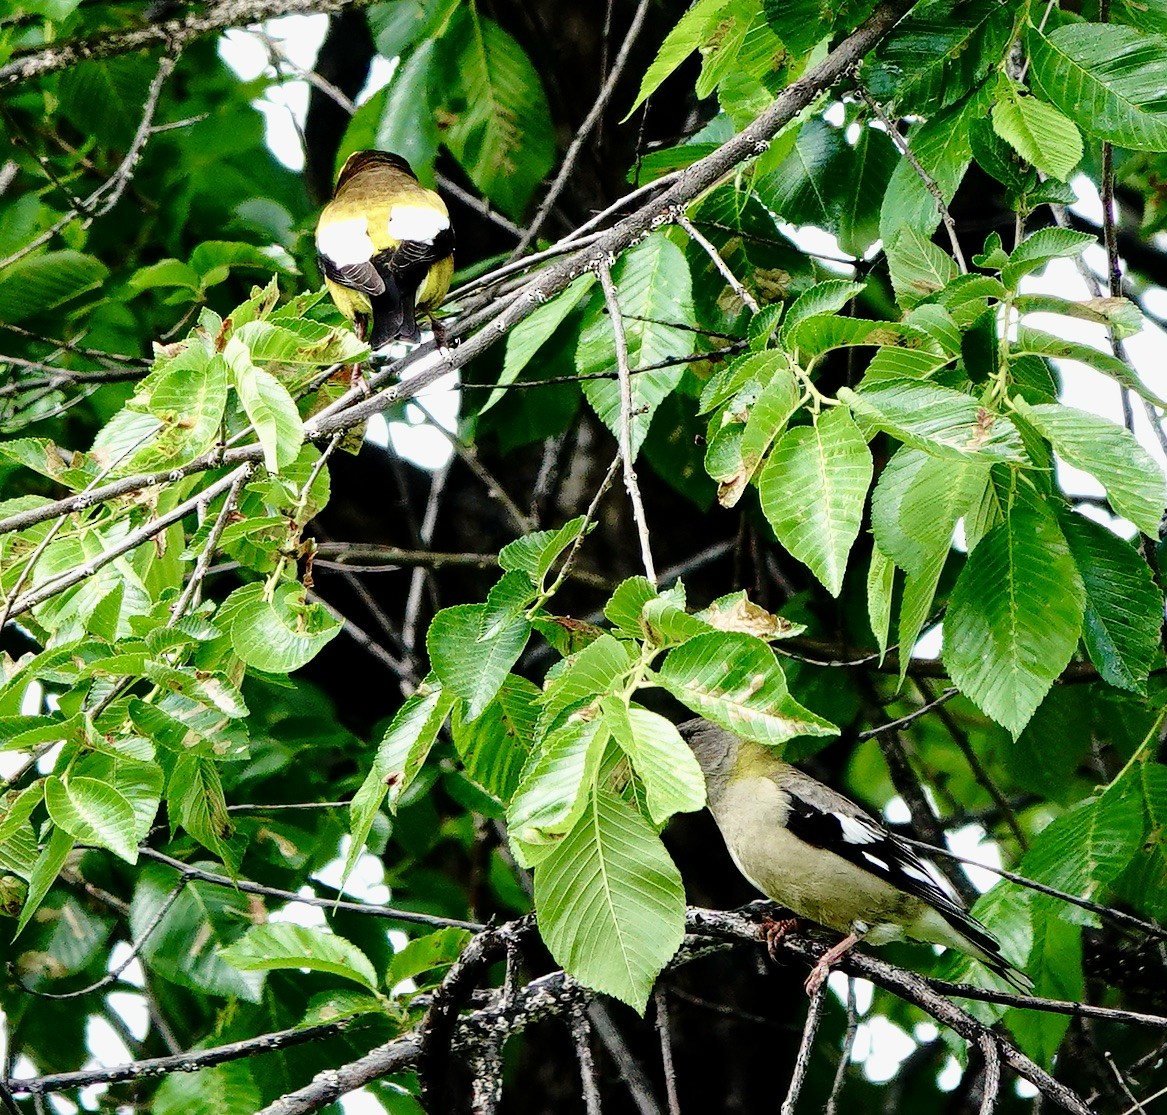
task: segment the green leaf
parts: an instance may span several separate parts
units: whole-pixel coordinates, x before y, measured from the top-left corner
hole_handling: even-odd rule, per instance
[[[971,122],[984,117],[989,112],[988,95],[983,85],[963,100],[930,116],[928,120],[912,129],[907,138],[916,161],[929,173],[947,204],[951,202],[971,160],[969,129]],[[930,235],[941,222],[935,198],[912,165],[905,159],[900,159],[894,171],[883,199],[880,216],[880,236],[885,244],[893,244],[902,228],[909,227],[924,236]]]
[[[1129,388],[1154,405],[1167,408],[1167,402],[1146,387],[1128,365],[1108,352],[1104,352],[1088,344],[1067,340],[1022,324],[1018,327],[1016,339],[1011,346],[1011,356],[1015,358],[1032,354],[1048,358],[1069,359],[1084,363],[1102,372],[1123,386]]]
[[[869,624],[879,648],[881,665],[887,649],[893,599],[895,564],[887,557],[877,543],[873,545],[867,580],[867,600]]]
[[[201,1068],[193,1072],[173,1073],[164,1078],[152,1100],[151,1107],[155,1115],[252,1115],[263,1103],[263,1094],[248,1064],[239,1061]]]
[[[167,806],[172,825],[179,825],[207,849],[228,863],[232,863],[233,855],[229,843],[234,831],[227,809],[219,766],[211,760],[194,754],[180,756],[171,773],[167,788]]]
[[[507,823],[512,845],[521,863],[530,867],[545,858],[552,848],[575,823],[586,803],[586,792],[595,776],[609,733],[607,727],[599,719],[587,720],[574,719],[545,738],[538,752],[533,752],[524,770],[521,781],[508,810]]]
[[[782,322],[779,334],[779,342],[788,348],[790,339],[796,327],[809,318],[823,314],[835,313],[843,309],[850,300],[864,291],[865,284],[838,279],[819,282],[798,296],[787,312]]]
[[[535,897],[541,936],[558,964],[589,988],[616,997],[642,1013],[657,976],[679,947],[684,935],[684,893],[681,877],[655,833],[642,818],[608,790],[592,788],[586,808],[572,829],[535,871]]]
[[[333,974],[360,984],[374,991],[378,982],[375,969],[363,952],[348,940],[319,928],[288,923],[269,923],[252,927],[232,944],[220,950],[220,955],[233,966],[243,971],[263,971],[283,969],[305,969]]]
[[[231,624],[232,645],[241,659],[254,668],[270,673],[288,673],[305,665],[340,632],[343,625],[321,604],[307,601],[305,588],[297,582],[284,582],[276,587],[269,600],[262,584],[254,583],[237,590],[231,595],[239,605]]]
[[[1143,836],[1144,822],[1138,795],[1124,792],[1124,788],[1116,783],[1098,798],[1080,803],[1047,825],[1036,838],[1017,869],[1022,875],[1081,897],[1090,897],[1098,893],[1098,889],[1118,876],[1137,852]]]
[[[1016,407],[1052,444],[1056,452],[1069,463],[1092,474],[1102,483],[1115,510],[1135,524],[1141,532],[1151,537],[1157,537],[1161,518],[1167,503],[1167,478],[1158,464],[1128,430],[1100,416],[1057,403],[1029,406],[1019,399]]]
[[[640,372],[639,368],[692,354],[695,335],[684,326],[695,324],[690,273],[683,251],[658,231],[621,256],[612,271],[628,347],[632,395],[631,444],[634,458],[638,452],[657,406],[679,383],[684,372],[681,365]],[[611,319],[597,301],[594,314],[582,333],[577,350],[577,373],[614,373],[616,362]],[[584,382],[583,391],[599,418],[617,438],[620,433],[620,387],[615,378]]]
[[[59,87],[60,111],[85,134],[99,142],[123,150],[128,148],[141,121],[142,109],[155,68],[141,54],[119,57],[83,60],[61,73]]]
[[[540,725],[542,731],[555,723],[563,712],[607,693],[626,676],[635,663],[636,657],[632,647],[605,632],[565,662],[558,672],[545,683]]]
[[[108,267],[95,257],[71,249],[27,256],[6,268],[0,276],[0,320],[14,324],[18,324],[33,316],[51,311],[101,286],[109,274]]]
[[[878,47],[865,70],[865,80],[873,95],[881,101],[894,100],[897,116],[931,115],[979,84],[993,67],[1000,64],[1013,28],[1014,12],[1010,7],[987,0],[928,0],[915,6]]]
[[[675,813],[697,811],[706,803],[705,781],[700,766],[673,723],[660,715],[638,707],[629,708],[619,697],[607,697],[601,702],[602,714],[613,738],[630,759],[633,767],[644,783],[649,816],[654,824],[660,825]]]
[[[882,471],[872,494],[871,512],[872,530],[881,551],[910,575],[919,576],[934,563],[936,555],[948,553],[957,520],[966,513],[985,481],[988,468],[972,461],[933,456],[919,449],[905,445],[897,451]]]
[[[577,516],[556,530],[541,531],[526,535],[506,545],[499,553],[499,565],[503,570],[521,572],[527,575],[532,584],[542,589],[547,574],[557,559],[579,536],[587,524],[584,516]]]
[[[467,703],[466,717],[472,721],[487,707],[524,648],[531,630],[530,623],[523,614],[512,614],[497,622],[488,604],[456,606],[444,609],[435,616],[427,633],[426,646],[434,670],[444,687]]]
[[[657,596],[657,590],[645,577],[637,576],[623,580],[617,587],[604,607],[604,615],[617,629],[633,638],[641,638],[644,634],[641,618],[645,604]]]
[[[52,826],[28,879],[28,890],[13,937],[19,936],[40,907],[73,849],[75,838],[63,828]]]
[[[1083,636],[1090,658],[1106,682],[1145,695],[1148,674],[1159,652],[1163,598],[1146,563],[1131,544],[1084,516],[1067,512],[1060,517],[1062,526],[1085,587],[1085,616]]]
[[[805,53],[825,35],[837,13],[837,8],[823,0],[762,0],[762,9],[767,21],[786,45],[799,54]]]
[[[772,379],[765,385],[752,406],[741,434],[736,456],[741,465],[729,476],[720,476],[718,498],[722,506],[731,507],[736,504],[775,438],[779,436],[799,405],[801,398],[801,388],[792,371],[781,366],[775,372]]]
[[[910,227],[904,227],[898,233],[895,240],[887,249],[888,264],[897,302],[903,309],[909,309],[924,299],[944,289],[958,274],[957,264],[945,251]]]
[[[263,449],[265,466],[274,474],[297,459],[303,439],[303,427],[293,399],[286,389],[276,378],[253,363],[248,349],[238,337],[234,335],[228,338],[223,354],[231,371],[232,383]]]
[[[1035,90],[1091,134],[1130,149],[1157,151],[1167,150],[1167,36],[1143,34],[1132,28],[1105,24],[1067,23],[1045,35],[1031,27],[1026,40],[1031,62],[1031,75]]]
[[[898,159],[894,146],[884,132],[862,127],[854,145],[848,142],[846,130],[831,125],[815,116],[801,126],[794,148],[780,164],[757,182],[754,189],[764,204],[783,219],[797,225],[813,225],[834,233],[846,251],[859,257],[878,239],[878,205]]]
[[[420,770],[441,728],[457,699],[441,687],[431,673],[396,712],[380,743],[370,770],[350,803],[350,847],[343,875],[346,880],[364,849],[378,811],[387,796],[390,811],[395,812],[400,797],[409,787]]]
[[[67,781],[53,774],[45,782],[45,803],[50,817],[57,826],[81,842],[107,848],[129,863],[136,863],[138,854],[134,811],[129,802],[113,787],[93,778],[73,777]]]
[[[437,968],[445,968],[455,961],[473,936],[471,932],[453,927],[447,927],[411,940],[395,951],[385,977],[385,985],[391,990],[400,983]]]
[[[1103,325],[1113,330],[1120,339],[1124,339],[1140,331],[1143,327],[1143,316],[1138,307],[1128,299],[1104,297],[1076,301],[1052,295],[1035,293],[1018,295],[1013,300],[1013,307],[1021,314],[1036,312],[1046,312],[1055,313]]]
[[[183,880],[176,870],[149,863],[139,876],[133,893],[129,923],[135,940],[142,941],[141,954],[151,971],[165,980],[203,995],[258,1003],[264,983],[262,974],[240,971],[223,960],[218,949],[234,940],[251,923],[253,898],[242,893],[195,880]],[[195,859],[189,866],[218,873],[222,872],[218,864]],[[176,900],[171,893],[184,881]],[[169,902],[169,909],[163,913],[162,907]]]
[[[509,216],[519,218],[536,188],[552,167],[556,147],[547,101],[540,78],[520,44],[494,21],[481,15],[473,5],[458,12],[439,43],[450,122],[443,133],[444,143],[485,196]]]
[[[503,367],[497,381],[497,385],[481,408],[480,413],[485,413],[503,397],[506,386],[514,382],[542,346],[592,289],[596,280],[594,272],[588,272],[577,278],[555,298],[539,306],[507,334]]]
[[[1049,227],[1038,230],[1024,239],[1008,257],[1008,262],[1001,267],[1002,280],[1007,287],[1015,288],[1020,278],[1043,267],[1053,258],[1072,258],[1078,256],[1087,248],[1097,243],[1096,238],[1091,235],[1057,227]],[[979,257],[974,257],[974,262],[979,262]]]
[[[495,697],[480,716],[470,722],[456,711],[452,721],[453,741],[463,762],[466,775],[481,788],[503,803],[509,802],[516,791],[521,773],[535,739],[541,692],[536,686],[522,677],[508,674]]]
[[[800,735],[825,736],[837,734],[838,728],[804,708],[789,694],[786,678],[773,652],[762,640],[743,633],[713,632],[697,636],[669,652],[656,678],[658,683],[695,712],[744,737],[774,746]]]
[[[705,42],[712,29],[717,26],[717,21],[721,10],[730,4],[732,0],[697,0],[665,38],[654,60],[643,77],[637,97],[620,123],[626,122],[633,113],[692,52]]]
[[[847,409],[838,406],[820,415],[814,425],[795,427],[784,434],[771,453],[758,483],[762,509],[781,544],[795,557],[806,564],[833,596],[839,596],[847,566],[847,559],[859,531],[865,498],[873,473],[872,459],[865,441]]]
[[[837,395],[855,414],[907,444],[937,456],[1022,463],[1026,461],[1019,434],[1007,416],[990,411],[968,395],[937,384],[908,379],[880,379],[874,382],[863,382],[859,393],[844,387]]]
[[[1004,521],[985,535],[972,553],[955,586],[945,620],[944,660],[954,683],[989,716],[1018,736],[1072,655],[1082,629],[1086,591],[1066,541],[1047,506],[1036,502],[1012,507]]]
[[[1050,104],[1033,97],[1023,96],[1015,84],[1003,79],[998,85],[991,117],[993,130],[1023,158],[1043,173],[1063,181],[1067,180],[1084,155],[1081,136],[1073,122]]]

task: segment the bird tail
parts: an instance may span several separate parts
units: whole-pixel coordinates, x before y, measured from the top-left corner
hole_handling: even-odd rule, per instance
[[[979,960],[1022,994],[1031,994],[1034,988],[1032,980],[1005,957],[998,942],[981,923],[954,904],[951,908],[937,908],[950,930],[959,940],[954,942],[954,946]]]

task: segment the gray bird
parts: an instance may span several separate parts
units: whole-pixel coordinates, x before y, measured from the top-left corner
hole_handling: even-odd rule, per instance
[[[844,939],[825,953],[806,980],[807,993],[814,995],[829,973],[830,966],[862,939],[877,945],[907,937],[955,949],[977,959],[1022,992],[1032,991],[1032,982],[1002,955],[999,944],[909,847],[851,801],[780,759],[774,749],[739,737],[701,718],[680,725],[680,733],[693,751],[706,777],[709,806],[736,867],[761,892],[800,916],[845,934]]]

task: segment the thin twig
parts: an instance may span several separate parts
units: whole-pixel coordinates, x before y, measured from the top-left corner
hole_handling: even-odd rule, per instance
[[[586,1010],[597,1035],[615,1062],[621,1077],[640,1115],[664,1115],[653,1093],[651,1084],[641,1065],[630,1049],[606,1006],[594,998]]]
[[[968,274],[968,268],[959,243],[956,226],[942,192],[934,178],[918,160],[907,141],[879,104],[863,85],[857,83],[857,90],[877,118],[883,125],[889,137],[920,179],[934,199],[951,244],[953,255],[962,274]]]
[[[738,279],[714,245],[700,232],[683,212],[679,211],[674,216],[674,220],[705,252],[726,281],[734,293],[753,314],[760,312],[760,306],[753,296]]]
[[[12,601],[8,616],[17,616],[94,575],[98,570],[152,538],[196,509],[201,504],[213,499],[231,487],[245,466],[241,466],[166,513],[152,520],[136,530],[129,532],[117,543],[82,565],[57,576]]]
[[[449,927],[467,929],[477,932],[484,928],[480,923],[458,920],[375,904],[368,904],[313,896],[266,886],[244,879],[234,879],[190,865],[146,846],[139,846],[139,856],[164,864],[178,872],[187,880],[277,899],[283,902],[303,905],[329,910],[344,910],[369,916],[442,928]]]
[[[937,844],[918,840],[900,834],[898,838],[935,856],[943,857],[988,871],[1025,888],[1056,898],[1097,914],[1125,928],[1141,931],[1157,939],[1167,940],[1167,928],[1154,922],[1133,916],[1122,911],[1063,891],[1002,868],[961,855]]]
[[[582,1088],[587,1115],[600,1115],[601,1105],[596,1068],[591,1046],[591,1027],[585,1010],[572,1011],[570,1025],[574,1044],[580,1068]]]
[[[846,1015],[846,1027],[842,1043],[839,1060],[829,1096],[824,1111],[824,1115],[836,1115],[838,1102],[846,1077],[846,1070],[851,1058],[855,1039],[858,1031],[858,1014],[856,1001],[854,977],[846,976],[847,990],[845,1005]]]
[[[982,1098],[978,1115],[992,1115],[999,1095],[1001,1080],[1001,1062],[1000,1051],[995,1036],[989,1031],[985,1031],[978,1037],[978,1045],[984,1057],[985,1063],[982,1090]]]
[[[668,993],[664,982],[658,981],[653,997],[656,1028],[658,1032],[661,1050],[662,1066],[665,1081],[669,1115],[680,1115],[680,1107],[673,1054],[669,1020]]]
[[[57,518],[23,566],[20,574],[5,602],[4,609],[0,616],[0,629],[4,628],[14,613],[13,608],[35,565],[66,522],[67,516],[62,515]],[[158,428],[151,430],[128,447],[95,476],[78,495],[83,496],[94,489],[104,479],[158,432]]]
[[[535,241],[553,207],[571,176],[578,156],[592,130],[601,117],[625,68],[633,45],[643,25],[649,6],[649,0],[640,0],[622,45],[592,107],[574,136],[556,178],[512,254],[512,258],[519,256]]]
[[[152,134],[152,124],[163,85],[176,64],[177,54],[172,47],[161,58],[145,99],[142,118],[127,153],[112,176],[89,196],[42,233],[0,262],[0,271],[24,257],[48,241],[82,213],[86,214],[80,228],[87,230],[97,218],[106,214],[117,204],[132,178],[145,146]],[[16,63],[0,68],[0,75],[9,68]],[[4,84],[0,76],[0,88]]]
[[[822,983],[810,1000],[799,1049],[787,1094],[780,1110],[780,1115],[793,1115],[805,1078],[822,1014],[827,988]]]
[[[610,486],[622,459],[618,452],[609,467],[586,512],[579,531],[566,553],[558,575],[549,588],[540,595],[539,606],[552,597],[571,573],[575,558],[590,527],[595,520],[599,502]]]
[[[993,800],[1022,851],[1029,848],[1029,840],[1021,826],[1012,806],[976,753],[968,734],[956,720],[948,709],[941,707],[941,698],[934,697],[931,688],[925,679],[914,677],[913,682],[925,700],[937,707],[940,720],[964,756],[977,781]]]
[[[655,587],[657,582],[652,556],[647,522],[634,468],[631,444],[631,427],[633,415],[631,380],[627,341],[615,287],[607,260],[598,260],[597,270],[609,314],[614,340],[620,391],[620,426],[618,439],[626,489],[630,501],[639,539],[646,579]]]
[[[1133,1104],[1133,1109],[1143,1115],[1147,1115],[1141,1103],[1131,1090],[1122,1072],[1112,1057],[1111,1053],[1107,1050],[1103,1054],[1105,1061],[1112,1071],[1123,1094]]]
[[[118,964],[97,981],[83,988],[67,992],[48,992],[28,987],[18,980],[22,990],[41,998],[56,1000],[64,1000],[82,997],[117,982],[121,975],[138,957],[141,950],[149,938],[181,895],[187,883],[186,878],[180,878],[139,935],[130,945],[128,955]]]
[[[352,1018],[310,1027],[297,1027],[211,1048],[140,1060],[111,1067],[45,1075],[26,1079],[8,1079],[7,1085],[14,1093],[38,1096],[101,1084],[110,1084],[133,1079],[157,1077],[175,1072],[190,1071],[328,1038],[340,1033],[351,1022]]]
[[[253,465],[247,464],[237,470],[235,479],[228,491],[226,497],[182,595],[173,607],[167,626],[173,626],[197,600],[200,587],[211,565],[221,537],[233,513],[241,492],[253,472]]]
[[[897,730],[910,724],[916,720],[942,705],[955,696],[959,694],[959,689],[953,686],[949,686],[938,696],[927,698],[925,704],[907,714],[894,720],[858,733],[857,739],[861,741],[876,737],[883,733]]]

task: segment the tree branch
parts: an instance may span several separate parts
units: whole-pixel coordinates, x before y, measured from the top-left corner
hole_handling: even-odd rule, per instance
[[[84,60],[114,57],[158,46],[172,50],[179,49],[197,38],[232,27],[255,23],[280,16],[302,13],[334,13],[345,9],[369,6],[375,0],[220,0],[205,6],[204,10],[183,18],[146,24],[125,32],[105,33],[91,37],[70,39],[16,55],[0,69],[0,90],[68,68]]]

